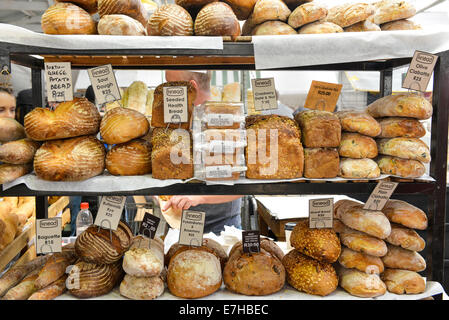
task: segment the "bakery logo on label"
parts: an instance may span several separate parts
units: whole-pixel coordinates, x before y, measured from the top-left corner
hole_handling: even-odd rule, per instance
[[[36,253],[41,254],[61,252],[62,248],[62,236],[61,234],[62,230],[61,223],[62,219],[60,218],[40,219],[36,219]]]
[[[182,214],[181,221],[179,239],[178,243],[182,245],[195,246],[201,246],[202,244],[204,227],[205,219],[205,212],[196,211],[188,210],[184,210]]]
[[[88,73],[95,95],[96,103],[100,105],[122,99],[120,92],[111,64],[94,68],[88,69]]]
[[[242,231],[242,238],[243,252],[248,253],[256,253],[260,252],[260,232],[258,231]]]
[[[318,229],[323,228],[333,228],[333,198],[326,198],[324,199],[309,199],[309,227]]]
[[[40,227],[43,228],[52,228],[57,226],[58,225],[58,221],[56,220],[41,220],[40,223]]]
[[[378,211],[382,210],[385,205],[390,198],[393,193],[398,185],[398,183],[394,182],[386,182],[380,181],[376,186],[364,206],[363,209],[367,210]]]
[[[406,75],[402,85],[402,88],[424,92],[426,91],[429,82],[438,58],[438,56],[428,53],[420,51],[415,51],[415,52]]]
[[[272,110],[278,109],[277,99],[274,78],[265,78],[261,79],[252,79],[251,81],[253,93],[254,107],[255,111]]]

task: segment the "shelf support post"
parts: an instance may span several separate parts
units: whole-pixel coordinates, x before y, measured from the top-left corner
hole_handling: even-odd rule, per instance
[[[35,197],[36,207],[36,219],[44,219],[48,218],[48,201],[46,196],[37,196]]]
[[[380,72],[380,93],[381,97],[384,97],[392,94],[392,77],[393,73],[392,69],[386,69],[381,71]]]

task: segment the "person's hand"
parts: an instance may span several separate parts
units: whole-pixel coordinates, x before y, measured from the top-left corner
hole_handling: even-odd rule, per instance
[[[201,202],[202,197],[200,196],[173,196],[165,204],[161,209],[164,211],[168,210],[171,206],[173,209],[184,210],[188,210],[190,207],[199,205]]]

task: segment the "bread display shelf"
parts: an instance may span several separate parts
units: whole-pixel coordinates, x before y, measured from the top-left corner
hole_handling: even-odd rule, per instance
[[[311,295],[298,291],[288,285],[287,285],[280,291],[274,294],[263,296],[249,296],[236,294],[226,290],[224,286],[218,291],[209,296],[195,300],[262,300],[348,300],[417,300],[422,299],[443,293],[444,291],[442,286],[438,282],[428,281],[426,284],[426,290],[424,293],[415,295],[398,295],[387,292],[385,295],[375,298],[360,298],[350,295],[340,288],[329,295],[324,297]],[[120,295],[118,288],[115,288],[112,292],[106,295],[89,299],[87,300],[126,300],[128,299]],[[166,289],[163,295],[157,298],[157,300],[182,300],[174,296]],[[65,293],[54,300],[77,300],[79,299],[67,293]]]

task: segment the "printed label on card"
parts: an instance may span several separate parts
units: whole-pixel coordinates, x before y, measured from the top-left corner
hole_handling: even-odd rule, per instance
[[[188,122],[188,106],[187,87],[183,86],[177,87],[163,87],[164,116],[164,123],[183,123]]]
[[[422,92],[425,92],[427,88],[429,82],[438,58],[438,56],[428,53],[420,51],[415,51],[415,52],[406,75],[401,88],[405,88]]]
[[[232,126],[234,122],[234,116],[231,114],[208,114],[207,117],[207,122],[208,126],[225,127]]]
[[[333,228],[333,198],[325,198],[321,199],[309,199],[309,228],[318,228],[316,229],[325,228]]]
[[[242,231],[242,236],[243,252],[248,253],[256,253],[260,252],[260,232],[258,231]]]
[[[382,210],[386,203],[390,198],[399,183],[395,182],[388,182],[380,181],[376,186],[362,209],[369,210],[378,211]]]
[[[61,237],[62,228],[61,223],[62,218],[36,219],[36,254],[43,254],[61,252],[62,250],[62,235]]]
[[[160,220],[161,219],[148,212],[146,212],[142,221],[139,231],[140,234],[147,237],[151,239],[154,239]]]
[[[232,175],[232,169],[231,165],[223,165],[221,166],[207,166],[206,169],[206,178],[212,178],[216,179],[225,178],[230,178]]]
[[[335,109],[342,88],[342,84],[329,83],[325,82],[317,81],[313,80],[307,96],[306,101],[304,107],[310,109],[325,111],[333,112]]]
[[[225,141],[214,140],[212,141],[211,141],[209,147],[210,145],[209,151],[210,153],[221,154],[233,154],[235,151],[235,142],[233,141]]]
[[[179,239],[178,243],[182,245],[197,246],[202,246],[204,228],[205,216],[205,212],[196,211],[188,210],[183,210],[181,221]]]
[[[256,111],[273,110],[278,109],[274,78],[263,78],[259,79],[252,79],[251,81],[253,94],[254,104],[254,108]]]
[[[100,227],[107,229],[116,230],[120,221],[121,215],[126,201],[126,197],[120,196],[103,196],[102,198],[94,224]]]
[[[44,64],[45,68],[45,79],[47,95],[49,102],[58,102],[69,101],[73,100],[73,87],[72,83],[71,62],[47,62]]]
[[[95,99],[97,104],[101,105],[105,103],[116,101],[121,99],[120,92],[111,64],[106,65],[94,68],[88,69],[88,73],[95,95]]]

